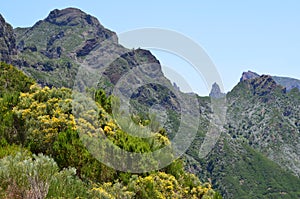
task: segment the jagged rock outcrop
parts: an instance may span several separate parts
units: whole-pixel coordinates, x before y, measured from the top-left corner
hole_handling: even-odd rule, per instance
[[[213,98],[220,99],[218,98],[222,98],[226,96],[226,94],[221,92],[221,90],[218,84],[216,83],[215,82],[212,86],[211,92],[210,92],[209,96]]]
[[[240,80],[241,82],[244,81],[251,79],[253,79],[258,77],[261,76],[256,73],[249,70],[248,72],[243,72],[242,76]]]
[[[176,91],[180,91],[180,87],[174,82],[173,81],[173,86]]]
[[[286,90],[283,86],[279,85],[275,82],[271,76],[267,75],[262,75],[261,77],[253,79],[248,80],[250,85],[252,86],[253,90],[253,94],[255,95],[264,96],[268,94],[276,89],[278,89],[282,91],[284,94],[286,91]]]

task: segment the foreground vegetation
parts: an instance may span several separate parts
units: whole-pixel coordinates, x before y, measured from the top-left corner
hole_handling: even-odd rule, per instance
[[[142,198],[222,198],[219,194],[214,191],[209,183],[201,183],[197,177],[184,171],[182,160],[177,160],[167,167],[160,170],[138,174],[118,171],[107,166],[96,160],[84,146],[78,132],[84,130],[89,140],[97,139],[93,133],[98,130],[117,146],[130,152],[141,153],[154,151],[171,143],[160,128],[151,138],[140,138],[134,137],[122,130],[109,114],[111,98],[107,98],[103,91],[97,91],[94,99],[99,111],[97,117],[95,123],[89,120],[89,115],[84,113],[78,118],[72,107],[77,103],[72,98],[72,93],[70,89],[41,87],[13,66],[1,63],[0,68],[0,162],[0,198],[7,198]],[[77,110],[84,104],[77,104]]]

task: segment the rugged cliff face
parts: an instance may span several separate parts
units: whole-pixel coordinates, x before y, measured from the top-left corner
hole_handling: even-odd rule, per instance
[[[0,61],[3,61],[9,63],[11,62],[11,56],[16,54],[17,53],[16,46],[16,42],[15,37],[12,26],[8,24],[2,16],[0,13]]]

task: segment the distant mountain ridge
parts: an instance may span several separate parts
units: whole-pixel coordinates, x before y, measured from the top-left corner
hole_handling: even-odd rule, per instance
[[[298,88],[300,91],[300,80],[288,77],[272,76],[271,76],[275,81],[276,83],[285,87],[287,91],[289,91],[295,88]],[[249,80],[250,79],[254,79],[260,77],[260,75],[256,73],[249,70],[248,72],[243,72],[242,76],[240,80],[241,81]]]
[[[286,87],[287,91],[289,91],[295,88],[298,88],[296,89],[300,90],[300,80],[292,78],[286,77],[284,77],[274,76],[273,79],[279,84],[285,87]]]

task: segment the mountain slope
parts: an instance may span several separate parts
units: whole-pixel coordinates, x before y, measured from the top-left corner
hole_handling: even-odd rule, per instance
[[[27,28],[20,28],[14,29],[18,51],[18,55],[14,57],[14,65],[21,67],[23,71],[38,80],[39,84],[59,87],[63,86],[68,87],[73,87],[73,79],[75,78],[79,65],[78,61],[87,55],[102,42],[106,40],[110,45],[119,47],[117,43],[117,38],[114,32],[106,29],[101,25],[97,19],[85,13],[78,9],[72,8],[61,10],[53,10],[47,18],[36,23],[33,27]]]
[[[290,93],[286,93],[286,89],[279,85],[269,76],[262,76],[258,78],[249,80],[240,83],[226,96],[229,102],[228,117],[228,132],[234,137],[246,139],[252,147],[260,151],[272,160],[276,162],[284,168],[293,171],[296,175],[300,176],[300,149],[299,145],[300,141],[300,130],[298,122],[300,118],[299,111],[299,97],[294,97],[300,94],[300,93],[295,91],[292,98]]]
[[[185,94],[174,88],[169,80],[163,75],[159,61],[149,51],[141,49],[126,49],[118,43],[116,34],[102,26],[97,19],[77,9],[68,8],[52,11],[47,18],[36,23],[33,27],[12,29],[7,23],[1,22],[2,32],[0,38],[5,42],[0,45],[4,50],[0,51],[4,61],[13,63],[26,73],[35,79],[41,85],[72,88],[77,85],[80,90],[85,90],[86,86],[104,89],[107,93],[112,94],[118,89],[128,99],[132,109],[129,117],[141,124],[146,124],[153,120],[163,124],[170,139],[174,137],[179,128],[181,118],[183,113],[200,120],[196,123],[189,124],[191,131],[198,128],[197,135],[185,155],[187,169],[195,173],[204,181],[211,180],[214,187],[221,191],[224,196],[230,198],[299,198],[300,181],[298,177],[300,168],[299,161],[299,131],[300,119],[299,114],[300,94],[294,83],[266,75],[260,76],[253,72],[244,73],[240,83],[233,90],[227,94],[227,122],[216,146],[205,158],[199,158],[199,150],[209,130],[209,126],[213,111],[211,101],[215,98],[220,99],[224,96],[216,84],[210,97],[196,97],[200,110],[195,110],[195,95]],[[188,140],[190,132],[186,132],[184,139]],[[157,123],[151,123],[151,128],[156,129]],[[94,77],[90,74],[94,72],[98,73]],[[191,109],[195,111],[189,112],[185,109]],[[138,89],[133,86],[140,85]],[[289,178],[292,184],[289,186]],[[157,118],[152,117],[156,114]]]
[[[209,118],[204,119],[199,128],[198,135],[187,152],[186,158],[188,170],[196,174],[202,179],[207,179],[211,180],[216,189],[220,191],[225,198],[298,198],[300,187],[299,170],[300,144],[299,114],[300,94],[299,89],[295,88],[286,93],[286,88],[276,83],[271,76],[266,75],[260,76],[251,72],[249,73],[243,73],[241,81],[232,91],[227,94],[227,120],[224,131],[218,142],[212,151],[203,159],[199,158],[199,149],[208,130]],[[210,99],[201,98],[202,103],[210,107]],[[209,108],[205,112],[211,112]],[[289,181],[293,181],[291,187]]]
[[[195,159],[190,156],[187,156],[188,170],[197,173],[200,179],[209,179],[217,190],[221,192],[224,198],[272,198],[298,198],[300,194],[299,190],[300,180],[290,172],[285,170],[277,164],[272,161],[250,146],[242,140],[232,138],[226,135],[224,135],[210,154],[203,159]],[[193,154],[190,150],[187,154]]]
[[[225,198],[298,198],[300,193],[299,164],[300,151],[299,142],[300,135],[299,122],[299,115],[300,93],[298,89],[294,89],[287,93],[285,88],[274,81],[271,76],[264,75],[256,78],[247,78],[243,75],[244,80],[237,85],[232,91],[227,94],[227,122],[225,126],[225,130],[213,150],[203,159],[199,158],[199,149],[204,139],[208,121],[204,122],[199,129],[197,137],[188,151],[186,158],[188,170],[197,174],[202,179],[210,179],[215,187],[222,193]]]

